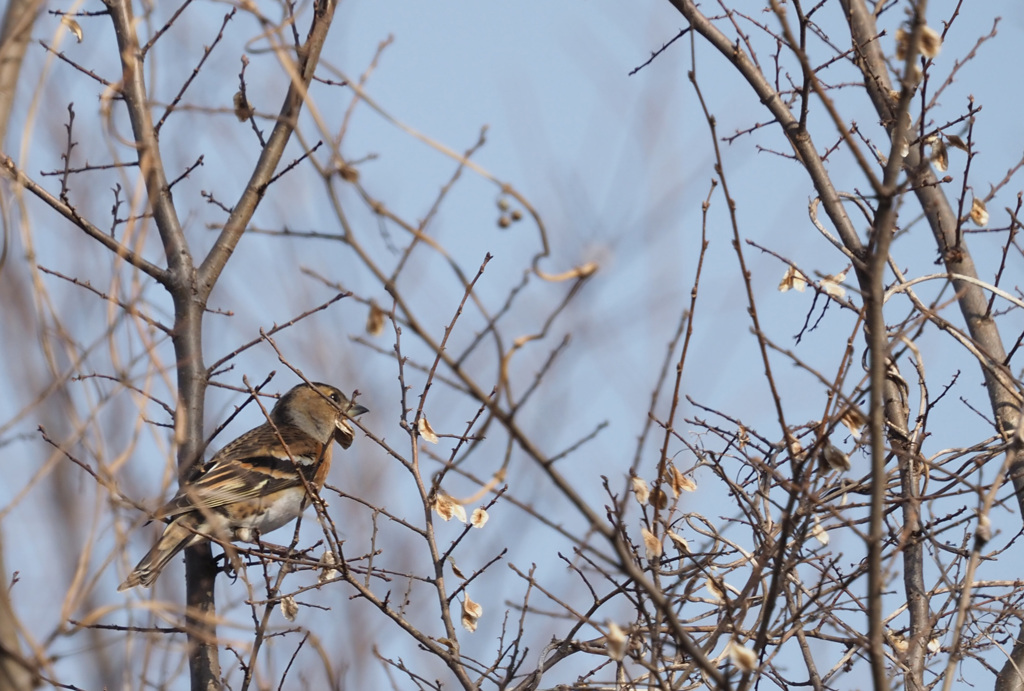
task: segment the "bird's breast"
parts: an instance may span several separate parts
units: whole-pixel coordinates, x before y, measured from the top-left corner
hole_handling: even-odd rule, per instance
[[[250,541],[253,528],[261,534],[269,533],[289,523],[300,515],[308,502],[304,488],[294,487],[261,498],[257,501],[250,502],[244,506],[238,505],[233,506],[232,524],[235,530],[235,539]]]

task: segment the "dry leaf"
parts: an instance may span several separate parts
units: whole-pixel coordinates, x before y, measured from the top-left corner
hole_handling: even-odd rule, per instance
[[[608,630],[606,637],[606,650],[609,657],[614,660],[619,661],[624,659],[627,648],[628,639],[624,631],[615,622],[609,621],[606,623]]]
[[[473,510],[470,520],[471,525],[476,528],[483,528],[489,519],[489,515],[485,509],[479,507]]]
[[[418,425],[418,430],[421,437],[426,441],[433,444],[437,444],[439,440],[437,435],[432,428],[425,415],[419,418]]]
[[[464,507],[453,499],[450,495],[439,491],[435,496],[432,508],[441,518],[447,522],[453,517],[464,523],[468,520]]]
[[[319,561],[321,568],[321,572],[318,578],[318,583],[322,584],[336,579],[340,576],[340,572],[335,567],[338,562],[336,555],[332,551],[328,550],[323,555]]]
[[[822,450],[822,459],[826,467],[832,470],[838,470],[842,472],[846,472],[850,470],[851,466],[848,455],[830,442],[826,442]]]
[[[650,504],[661,511],[668,506],[668,501],[667,494],[660,487],[656,487],[651,493]]]
[[[897,138],[899,138],[899,152],[901,157],[904,158],[908,156],[910,151],[909,141],[907,137],[907,133],[900,130],[894,127],[891,134],[891,140],[894,147],[897,145]]]
[[[83,42],[83,31],[78,22],[69,16],[64,15],[61,20],[61,24],[65,26],[76,38],[78,43]]]
[[[668,531],[668,537],[681,553],[690,553],[688,543],[685,538],[673,531]]]
[[[358,169],[354,166],[344,162],[344,160],[336,163],[336,170],[342,179],[347,182],[353,183],[359,180],[360,175]]]
[[[286,596],[280,600],[280,606],[283,616],[289,621],[294,621],[298,611],[298,606],[293,596]]]
[[[457,502],[456,503],[453,499],[454,505],[452,508],[452,512],[455,518],[457,518],[461,523],[466,524],[467,522],[467,515],[465,509],[462,505]]]
[[[946,135],[946,140],[950,146],[964,151],[969,153],[969,148],[962,138],[956,135]]]
[[[992,536],[991,521],[988,515],[984,513],[980,513],[978,519],[978,524],[975,533],[975,542],[979,545],[983,545],[989,541]]]
[[[645,548],[646,556],[648,560],[658,559],[662,556],[663,550],[662,541],[657,537],[647,528],[643,526],[642,531],[642,536]]]
[[[784,276],[778,287],[779,292],[787,292],[790,288],[802,293],[805,289],[808,282],[804,274],[794,267],[790,266]]]
[[[923,26],[919,47],[921,54],[928,58],[935,58],[941,50],[942,40],[941,36],[933,29],[927,26]],[[896,55],[898,60],[906,60],[908,52],[911,35],[905,29],[901,28],[896,30]]]
[[[789,449],[791,457],[795,460],[801,461],[805,459],[806,455],[801,443],[795,437],[790,444]]]
[[[255,111],[243,92],[240,90],[233,95],[233,109],[237,119],[241,122],[245,122],[254,115]]]
[[[641,505],[647,504],[650,496],[650,491],[646,481],[639,477],[634,476],[631,480],[632,489],[635,495],[637,502]]]
[[[696,482],[682,474],[675,466],[670,466],[671,477],[670,484],[674,494],[677,498],[681,491],[694,492],[697,488]]]
[[[892,647],[899,653],[904,653],[909,649],[909,644],[905,637],[890,630],[891,629],[886,629],[886,634]]]
[[[973,223],[979,227],[983,227],[987,225],[989,221],[989,215],[984,201],[975,197],[972,201],[972,207],[970,213],[970,218]]]
[[[845,297],[845,290],[840,284],[846,279],[846,270],[834,276],[828,275],[823,278],[820,285],[823,292],[838,299]]]
[[[901,61],[906,60],[909,44],[909,35],[904,28],[898,28],[895,33],[896,45],[896,58]]]
[[[925,25],[922,29],[920,44],[920,50],[921,54],[930,59],[936,58],[941,49],[942,43],[941,35],[929,26]]]
[[[599,263],[591,261],[582,265],[558,274],[550,274],[538,269],[534,269],[534,273],[542,280],[550,282],[560,282],[568,280],[585,278],[595,273],[599,268]]]
[[[366,326],[366,330],[369,335],[375,337],[382,335],[384,331],[385,323],[385,313],[375,302],[371,301]]]
[[[454,511],[454,502],[450,496],[439,492],[435,497],[431,508],[446,522],[452,518]]]
[[[941,643],[937,638],[933,638],[928,641],[927,648],[929,654],[938,654],[941,650]]]
[[[733,665],[743,672],[754,672],[757,668],[757,654],[753,651],[734,640],[729,642],[728,651],[729,658]]]
[[[713,599],[719,602],[724,602],[724,594],[715,581],[713,577],[709,576],[706,580],[705,585],[706,588],[711,595]]]
[[[482,614],[482,606],[478,603],[472,601],[467,591],[465,591],[462,606],[461,623],[467,631],[472,632],[476,630],[478,621]]]
[[[934,137],[934,141],[931,142],[930,151],[930,159],[940,173],[948,171],[948,154],[944,141],[939,137]]]
[[[851,433],[855,438],[859,438],[863,429],[867,422],[867,420],[863,413],[855,406],[850,406],[844,411],[839,420],[844,425],[849,429]]]
[[[815,516],[813,528],[812,526],[811,535],[823,545],[828,545],[829,541],[828,533],[823,529],[818,520]]]
[[[466,578],[457,565],[453,557],[449,556],[449,562],[452,569],[454,575],[460,579],[465,580]]]

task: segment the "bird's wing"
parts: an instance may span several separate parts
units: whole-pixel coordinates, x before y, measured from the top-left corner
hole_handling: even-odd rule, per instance
[[[303,485],[303,476],[307,482],[312,482],[317,468],[324,456],[325,446],[297,428],[289,426],[274,427],[264,424],[239,437],[215,455],[201,470],[199,474],[180,489],[176,496],[158,510],[157,517],[171,517],[196,509],[209,509],[270,494],[291,487]]]

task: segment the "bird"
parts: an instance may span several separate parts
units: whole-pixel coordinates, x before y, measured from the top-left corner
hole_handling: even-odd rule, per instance
[[[182,550],[210,537],[226,541],[254,542],[260,535],[282,527],[299,516],[310,502],[310,492],[319,492],[325,482],[332,460],[333,440],[347,450],[353,442],[355,433],[348,419],[370,412],[366,407],[349,400],[339,389],[326,383],[301,383],[282,396],[273,407],[266,422],[247,432],[225,446],[183,483],[176,495],[154,514],[154,518],[169,520],[160,538],[117,589],[122,591],[138,586],[151,587],[169,561]]]

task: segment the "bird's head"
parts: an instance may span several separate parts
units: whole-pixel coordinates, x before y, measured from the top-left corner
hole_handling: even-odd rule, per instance
[[[351,401],[336,387],[322,383],[303,383],[291,389],[279,400],[272,410],[271,417],[276,424],[291,424],[301,429],[320,442],[326,444],[333,438],[344,448],[350,447],[354,439],[354,430],[348,420],[369,411],[366,407]]]

